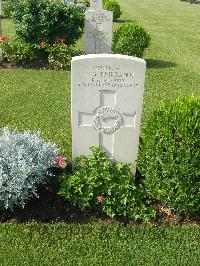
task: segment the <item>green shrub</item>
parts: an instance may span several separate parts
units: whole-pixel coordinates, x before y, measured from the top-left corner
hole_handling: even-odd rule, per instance
[[[190,2],[192,4],[200,4],[200,0],[182,0],[180,1]]]
[[[2,3],[3,17],[6,18],[11,18],[13,8],[13,4],[11,0],[7,0]]]
[[[12,2],[13,8],[12,16],[15,24],[17,39],[12,41],[8,40],[2,40],[0,44],[3,50],[5,60],[12,63],[27,63],[35,58],[40,62],[47,64],[47,61],[53,69],[65,69],[69,67],[72,56],[74,52],[71,47],[75,42],[76,40],[80,38],[83,32],[84,22],[84,17],[85,5],[81,4],[75,4],[58,0],[59,1],[49,0],[16,0]]]
[[[62,188],[59,193],[61,195],[66,199],[84,209],[88,207],[93,207],[99,205],[100,209],[110,217],[119,216],[130,219],[147,221],[156,214],[153,209],[146,206],[144,202],[145,200],[145,194],[141,186],[136,186],[131,170],[131,166],[127,164],[112,162],[105,151],[101,148],[91,147],[92,153],[88,158],[81,156],[76,159],[76,167],[75,172],[73,175],[66,177],[63,183]]]
[[[13,18],[15,24],[16,32],[17,36],[22,40],[29,43],[33,43],[46,42],[50,44],[54,43],[60,39],[64,39],[66,44],[73,44],[82,36],[84,25],[84,16],[85,6],[78,4],[77,5],[68,3],[68,1],[65,5],[64,1],[44,0],[16,0],[14,5]]]
[[[151,42],[151,40],[150,36],[144,29],[144,28],[138,25],[129,23],[126,23],[120,27],[114,32],[113,39],[113,46],[112,48],[114,53],[124,54],[127,55],[139,57],[143,57],[144,52],[146,48],[148,48]]]
[[[190,98],[178,99],[176,101],[163,103],[158,111],[155,112],[145,127],[143,133],[141,140],[140,152],[138,162],[138,167],[145,179],[145,185],[149,196],[153,199],[161,202],[170,208],[178,211],[182,213],[191,214],[198,213],[200,210],[200,99],[195,97],[188,97]]]
[[[3,52],[4,58],[7,62],[16,63],[24,63],[31,60],[36,57],[35,56],[33,46],[33,45],[18,40],[14,40],[10,41],[8,37],[6,40],[1,40],[0,43],[0,48],[2,48]],[[2,37],[5,38],[7,37]]]
[[[113,20],[116,21],[119,19],[122,14],[121,8],[119,4],[116,0],[106,0],[104,4],[104,8],[109,11],[112,11],[113,13]]]

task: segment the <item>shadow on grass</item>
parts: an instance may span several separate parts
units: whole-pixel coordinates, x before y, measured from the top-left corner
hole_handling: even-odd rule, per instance
[[[175,63],[162,60],[150,59],[146,59],[147,64],[147,68],[157,68],[155,69],[160,68],[173,68],[177,66],[177,64],[175,64]]]
[[[122,19],[115,21],[120,24],[125,23],[137,23],[133,20],[129,20]]]

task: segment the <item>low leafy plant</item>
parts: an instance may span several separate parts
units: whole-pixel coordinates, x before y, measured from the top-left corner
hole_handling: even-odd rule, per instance
[[[155,112],[144,128],[141,140],[140,151],[138,162],[138,167],[145,179],[145,186],[149,196],[155,201],[159,201],[169,208],[170,208],[184,214],[197,214],[200,210],[200,99],[195,96],[181,99],[170,102],[162,103],[161,107]]]
[[[24,63],[33,59],[34,58],[35,58],[34,48],[31,44],[23,42],[19,40],[9,40],[9,38],[7,37],[2,37],[0,41],[0,48],[2,48],[3,52],[4,58],[7,62],[16,63]]]
[[[122,14],[121,8],[119,3],[117,2],[119,1],[113,0],[105,0],[104,7],[106,10],[114,12],[113,13],[113,21],[117,21],[120,17]]]
[[[71,58],[81,52],[76,51],[70,46],[65,44],[63,39],[59,39],[56,43],[50,44],[43,41],[33,44],[23,42],[19,39],[11,40],[7,37],[0,37],[0,46],[3,50],[4,58],[5,61],[10,62],[15,64],[26,63],[30,62],[34,59],[38,59],[38,61],[42,61],[49,65],[52,69],[59,70],[65,70],[69,68],[71,63]]]
[[[52,46],[48,47],[47,52],[48,50],[48,61],[51,67],[56,70],[64,70],[69,69],[71,64],[71,60],[75,52],[71,47],[63,43],[54,43]]]
[[[37,184],[45,184],[47,180],[47,175],[51,174],[48,168],[55,166],[55,160],[59,150],[55,145],[50,142],[46,142],[40,137],[39,133],[32,133],[28,130],[22,133],[15,131],[11,132],[8,128],[3,128],[3,134],[0,138],[0,201],[6,209],[13,209],[14,206],[24,207],[25,203],[34,195],[37,196]]]
[[[112,49],[114,53],[124,54],[127,55],[139,57],[143,57],[144,53],[145,50],[150,46],[151,40],[150,35],[146,32],[144,28],[138,25],[130,23],[126,23],[120,27],[115,31],[114,30],[113,40],[113,44]]]
[[[95,147],[91,147],[92,154],[88,158],[81,156],[76,159],[76,165],[75,172],[72,176],[67,176],[63,183],[62,187],[59,194],[72,203],[83,209],[90,207],[94,207],[98,205],[104,213],[111,217],[119,216],[130,219],[137,220],[147,221],[156,214],[154,210],[145,204],[145,193],[142,187],[135,184],[134,178],[131,169],[131,165],[114,162],[110,159],[107,153],[101,148]]]
[[[62,38],[56,42],[52,44],[47,43],[42,41],[43,42],[39,42],[39,44],[35,44],[34,47],[37,48],[37,57],[44,60],[47,60],[51,68],[57,70],[66,70],[70,68],[71,62],[72,57],[79,54],[81,52],[75,51],[73,47],[64,43],[64,39]]]

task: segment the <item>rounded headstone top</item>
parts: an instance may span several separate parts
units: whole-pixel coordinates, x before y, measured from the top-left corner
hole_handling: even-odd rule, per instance
[[[136,57],[126,55],[116,54],[90,54],[86,55],[76,56],[72,58],[72,61],[76,61],[90,59],[98,59],[100,58],[105,59],[109,59],[107,58],[112,59],[110,58],[115,59],[120,59],[129,60],[142,63],[146,65],[146,61],[144,59]]]

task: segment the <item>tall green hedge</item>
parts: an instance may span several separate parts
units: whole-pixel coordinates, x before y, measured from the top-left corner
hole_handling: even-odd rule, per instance
[[[163,103],[160,108],[153,115],[145,127],[143,133],[141,140],[140,151],[138,162],[138,167],[145,179],[145,185],[149,196],[154,200],[161,202],[170,208],[186,214],[197,214],[200,210],[200,99],[194,96],[188,98],[178,99],[172,102]]]

